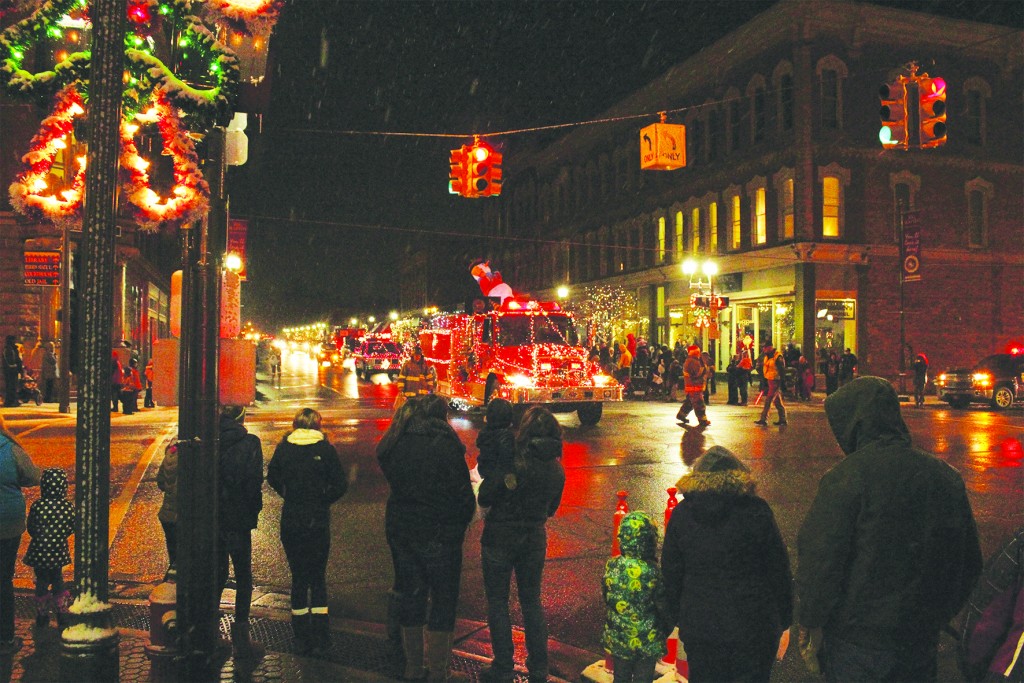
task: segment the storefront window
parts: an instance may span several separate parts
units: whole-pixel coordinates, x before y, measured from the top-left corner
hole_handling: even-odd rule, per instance
[[[840,354],[847,348],[851,348],[856,354],[856,301],[852,299],[817,299],[815,305],[816,309],[815,324],[815,352],[817,356],[831,351],[835,351]]]

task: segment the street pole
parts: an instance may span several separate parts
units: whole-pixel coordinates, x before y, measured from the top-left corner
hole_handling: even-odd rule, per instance
[[[188,297],[183,289],[183,316],[191,329],[182,328],[183,355],[187,353],[187,392],[180,397],[178,500],[179,519],[178,611],[185,678],[201,682],[213,676],[213,656],[218,637],[218,611],[220,587],[217,581],[218,428],[219,424],[218,381],[221,271],[226,240],[227,206],[224,196],[225,157],[225,128],[217,126],[207,134],[208,152],[204,172],[211,189],[211,209],[207,220],[202,221],[196,262],[188,265],[194,269],[188,280]]]
[[[903,205],[901,199],[897,204],[899,236],[899,252],[900,258],[898,259],[899,287],[899,345],[898,350],[899,396],[900,401],[909,400],[906,389],[906,383],[905,330],[904,269],[905,247]]]
[[[111,332],[113,317],[113,282],[124,45],[127,0],[92,0],[89,11],[93,29],[89,89],[88,170],[86,180],[81,254],[84,260],[80,309],[79,391],[76,433],[76,514],[75,577],[78,596],[71,609],[76,624],[62,632],[62,680],[117,681],[119,676],[118,632],[113,624],[108,595],[109,551],[110,410]]]
[[[70,374],[72,346],[71,339],[71,302],[70,298],[72,274],[71,269],[71,253],[70,232],[66,223],[62,230],[61,275],[61,292],[60,353],[58,359],[59,366],[58,393],[58,412],[64,414],[70,413]]]

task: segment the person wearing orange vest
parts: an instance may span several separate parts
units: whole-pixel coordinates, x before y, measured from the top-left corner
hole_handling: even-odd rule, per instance
[[[763,362],[762,371],[764,379],[768,381],[768,388],[760,417],[755,423],[762,426],[767,426],[767,416],[773,402],[777,409],[779,418],[775,425],[788,425],[786,410],[781,393],[781,379],[785,370],[785,362],[781,353],[773,348],[771,344],[766,344],[763,353]]]
[[[410,359],[404,363],[396,382],[399,393],[407,399],[412,397],[430,394],[434,392],[436,381],[436,370],[425,361],[421,347],[416,346]]]
[[[704,401],[704,391],[708,369],[702,358],[700,347],[692,344],[687,350],[688,354],[682,369],[686,397],[677,413],[676,420],[686,426],[689,412],[693,410],[698,420],[698,426],[703,427],[709,425],[710,421],[706,417],[706,409]]]

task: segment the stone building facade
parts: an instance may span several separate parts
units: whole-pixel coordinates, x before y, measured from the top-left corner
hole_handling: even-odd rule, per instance
[[[901,273],[900,222],[917,218],[920,225],[920,279],[902,283],[905,352],[926,352],[935,368],[974,360],[1024,336],[1024,31],[851,2],[784,0],[595,118],[608,123],[576,127],[570,134],[535,152],[505,155],[506,179],[501,197],[486,208],[495,262],[519,288],[546,296],[558,286],[618,285],[634,291],[649,325],[639,332],[660,344],[697,341],[710,347],[721,371],[744,336],[781,347],[792,340],[807,354],[851,348],[860,359],[859,372],[896,378],[900,364]],[[881,148],[878,87],[896,77],[911,62],[947,82],[948,140],[942,147],[907,151]],[[667,112],[667,122],[686,124],[687,167],[668,172],[640,171],[640,129],[658,120],[658,112]],[[686,258],[715,261],[714,294],[729,298],[713,328],[695,326],[694,283],[680,268]]]

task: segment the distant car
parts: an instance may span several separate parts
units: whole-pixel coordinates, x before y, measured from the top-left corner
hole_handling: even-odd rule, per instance
[[[342,360],[342,356],[333,342],[325,342],[319,346],[316,352],[318,362],[323,366],[328,367],[334,365],[340,365]]]
[[[965,408],[972,403],[986,403],[998,410],[1004,410],[1017,403],[1024,402],[1024,354],[1001,353],[988,356],[971,368],[960,368],[948,370],[939,374],[935,381],[939,398],[954,408]]]
[[[389,341],[373,340],[366,340],[357,346],[352,355],[355,371],[358,377],[369,379],[372,374],[379,373],[387,373],[392,379],[399,374],[402,365],[400,348],[394,343]]]

